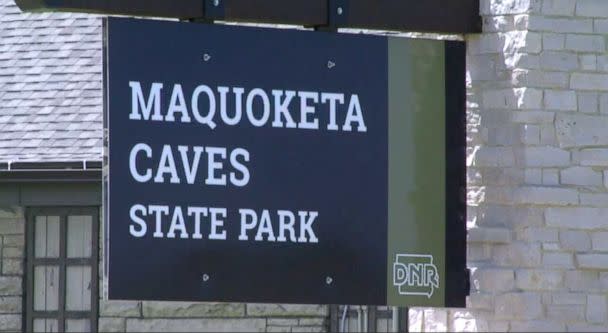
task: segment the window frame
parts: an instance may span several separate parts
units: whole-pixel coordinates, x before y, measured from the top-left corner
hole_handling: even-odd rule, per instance
[[[99,262],[100,206],[33,206],[26,208],[26,227],[25,233],[26,241],[25,254],[24,301],[25,332],[33,332],[33,323],[35,318],[49,318],[58,320],[58,332],[65,332],[66,319],[89,319],[91,324],[91,332],[97,332],[99,296]],[[54,265],[59,267],[59,282],[58,311],[34,311],[34,267],[39,266],[47,266]],[[67,269],[69,265],[91,266],[91,306],[89,311],[70,311],[66,310],[67,287],[66,282]],[[59,258],[35,258],[35,216],[59,216],[60,227],[59,238]],[[91,216],[92,220],[91,241],[91,258],[67,258],[68,216],[79,215]]]

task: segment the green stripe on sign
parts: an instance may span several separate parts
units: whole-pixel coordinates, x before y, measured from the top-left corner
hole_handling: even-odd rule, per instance
[[[445,169],[445,61],[444,42],[428,40],[391,37],[388,42],[389,114],[389,140],[388,187],[389,191],[388,216],[389,220],[388,233],[387,302],[391,305],[443,306],[445,297]]]

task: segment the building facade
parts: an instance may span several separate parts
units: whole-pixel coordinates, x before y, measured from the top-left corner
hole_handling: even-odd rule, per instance
[[[466,309],[410,309],[409,329],[415,331],[608,331],[608,47],[608,0],[481,0],[484,33],[455,37],[467,40],[468,236],[468,266],[472,269],[471,290]],[[71,331],[96,330],[110,332],[147,331],[266,331],[291,332],[326,331],[342,312],[331,314],[328,306],[312,305],[103,301],[101,199],[102,127],[102,40],[101,17],[81,14],[21,13],[12,0],[0,0],[0,235],[0,331]],[[391,330],[392,318],[378,317],[377,330]],[[369,313],[367,308],[355,308],[360,313]],[[351,319],[349,329],[356,329],[356,322]]]

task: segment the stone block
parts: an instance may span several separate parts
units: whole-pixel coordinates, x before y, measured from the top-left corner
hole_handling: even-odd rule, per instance
[[[542,249],[545,251],[559,251],[560,249],[559,244],[554,242],[547,242],[542,244]]]
[[[480,13],[483,15],[509,15],[527,13],[534,9],[534,8],[538,7],[534,0],[515,0],[513,1],[481,1],[480,6]]]
[[[585,306],[579,305],[547,305],[547,317],[550,321],[569,322],[579,322],[585,320]]]
[[[579,54],[579,58],[580,68],[585,71],[596,71],[598,62],[597,57],[595,54]]]
[[[566,37],[566,49],[578,52],[597,52],[601,53],[605,51],[606,47],[604,38],[600,35],[586,35],[568,34]]]
[[[576,256],[579,268],[586,269],[608,270],[608,254],[577,254]]]
[[[513,17],[511,16],[491,16],[482,18],[483,24],[483,32],[499,32],[510,31],[515,29]]]
[[[580,196],[580,200],[582,205],[585,206],[604,207],[608,207],[608,194],[606,193],[581,193]]]
[[[471,309],[484,310],[494,310],[494,298],[493,294],[489,293],[476,292],[472,292],[467,298],[467,303],[466,307]]]
[[[24,212],[22,207],[18,206],[8,206],[0,205],[0,219],[22,219],[24,216],[23,212]],[[0,222],[1,223],[4,221]]]
[[[595,17],[599,17],[604,18],[608,17],[608,3],[604,0],[578,0],[576,7],[576,16]]]
[[[5,235],[24,234],[24,221],[20,220],[9,219],[5,220],[1,220],[0,223],[0,235]]]
[[[604,93],[600,95],[600,103],[599,107],[600,109],[600,113],[605,114],[607,114],[608,112],[608,93]]]
[[[542,14],[550,16],[571,16],[574,14],[576,1],[574,0],[544,0],[542,6]]]
[[[536,227],[531,227],[529,228],[525,228],[521,233],[520,239],[524,241],[531,242],[558,242],[558,233],[557,229],[552,228]]]
[[[595,170],[589,167],[571,167],[561,171],[561,180],[562,184],[570,185],[591,186],[602,186],[603,183],[602,172]]]
[[[511,269],[505,269],[487,268],[489,269],[479,268],[472,273],[473,284],[477,287],[479,291],[488,292],[511,291],[515,285],[515,280],[514,271]]]
[[[519,269],[515,271],[516,283],[516,287],[523,290],[527,290],[531,291],[536,290],[560,290],[563,286],[564,275],[562,271],[550,270],[524,269]]]
[[[514,332],[562,332],[566,330],[566,324],[564,323],[553,322],[545,320],[523,321],[518,321],[516,320],[511,323],[511,330]]]
[[[2,314],[6,314],[21,313],[22,309],[23,301],[21,297],[0,297],[0,313]]]
[[[325,332],[326,329],[324,327],[320,326],[308,326],[306,327],[294,327],[292,328],[292,332],[303,332],[301,333],[310,332]]]
[[[541,111],[521,111],[514,113],[509,113],[508,117],[509,121],[516,123],[533,123],[546,124],[553,123],[555,116],[555,112]],[[541,133],[541,140],[542,138],[542,131]]]
[[[409,332],[422,332],[424,321],[424,309],[420,308],[410,308],[408,312],[409,326]],[[388,332],[389,328],[388,323],[387,324],[386,331]],[[380,331],[380,327],[379,330],[377,331]]]
[[[583,292],[599,291],[601,288],[600,280],[599,279],[599,275],[597,271],[589,271],[574,270],[565,272],[565,280],[567,289],[572,291]]]
[[[124,318],[99,318],[98,323],[98,330],[100,333],[107,332],[125,332],[126,328],[126,319]]]
[[[264,332],[266,328],[266,319],[252,318],[234,318],[230,320],[210,318],[204,320],[198,319],[143,319],[127,318],[126,327],[126,332],[149,332],[153,331],[158,332]]]
[[[495,303],[495,315],[496,319],[515,319],[519,320],[532,319],[540,319],[543,315],[543,307],[541,303],[541,298],[539,294],[535,293],[523,292],[525,293],[509,293],[496,296]]]
[[[513,202],[517,204],[542,205],[552,205],[565,206],[578,204],[579,200],[577,191],[573,189],[546,187],[520,187],[513,190]]]
[[[21,277],[14,277],[0,276],[0,296],[17,296],[22,295],[22,281]]]
[[[512,83],[516,86],[526,86],[538,88],[567,88],[569,84],[568,75],[562,72],[550,72],[538,70],[514,69],[512,75]]]
[[[571,324],[567,324],[567,328],[569,332],[608,332],[608,325],[596,325],[584,323],[575,323]]]
[[[99,310],[100,316],[107,317],[141,317],[141,311],[140,302],[132,301],[109,301],[101,300]]]
[[[529,169],[525,169],[524,180],[525,180],[525,184],[530,185],[542,185],[542,169],[538,168],[532,168],[534,169],[527,168]]]
[[[594,31],[598,33],[608,33],[608,19],[595,19],[594,22]]]
[[[180,302],[162,302],[146,301],[142,303],[143,315],[145,317],[159,317],[163,318],[178,317],[241,317],[245,315],[245,305],[238,303],[202,303]]]
[[[2,257],[5,258],[9,258],[18,259],[22,260],[24,257],[24,248],[22,247],[4,247],[2,250]]]
[[[541,127],[541,137],[540,144],[543,145],[552,145],[550,146],[556,145],[557,142],[555,132],[555,128],[551,125],[543,124]]]
[[[448,317],[447,310],[443,309],[424,309],[424,325],[425,331],[438,332],[443,332],[447,331],[448,323]]]
[[[542,174],[542,184],[545,185],[558,185],[559,183],[559,173],[557,169],[543,169]]]
[[[543,39],[542,37],[543,44],[543,48],[546,50],[552,50],[557,51],[562,50],[565,46],[565,35],[563,34],[547,33],[543,33]],[[573,0],[568,0],[571,1],[575,1]]]
[[[564,17],[531,16],[530,16],[528,25],[530,30],[557,33],[592,33],[594,28],[593,25],[593,19],[568,18]]]
[[[578,58],[576,54],[574,54],[562,51],[545,51],[540,54],[540,68],[544,70],[563,71],[571,71],[575,70],[579,67]]]
[[[25,244],[25,236],[23,235],[4,235],[3,238],[3,245],[7,247],[9,247],[24,248]]]
[[[21,331],[22,327],[22,315],[20,314],[3,314],[1,315],[0,316],[0,331]]]
[[[484,108],[497,109],[517,109],[517,99],[515,94],[512,89],[500,89],[498,90],[486,90],[482,92],[482,98]]]
[[[602,251],[607,252],[608,250],[608,232],[602,231],[596,231],[591,234],[592,247],[594,251]]]
[[[552,296],[552,300],[553,304],[560,305],[585,305],[587,302],[587,296],[582,293],[554,293]]]
[[[453,310],[448,313],[449,317],[448,318],[450,331],[459,332],[486,332],[489,330],[488,321],[475,313],[472,313],[468,311]]]
[[[603,229],[608,228],[608,219],[606,219],[608,212],[607,208],[575,207],[551,207],[546,209],[545,214],[546,222],[548,226],[565,228],[586,230],[595,229]]]
[[[510,324],[509,321],[503,320],[491,320],[487,323],[489,328],[488,332],[505,332],[509,331]]]
[[[247,306],[247,316],[274,316],[287,317],[326,316],[328,313],[328,307],[321,305],[308,305],[286,304],[265,304],[249,303]]]
[[[540,265],[541,261],[541,257],[540,244],[531,244],[523,242],[515,242],[507,245],[497,245],[493,247],[493,259],[498,266],[521,267],[536,267]]]
[[[579,154],[580,163],[584,166],[608,166],[608,149],[602,148],[594,148],[590,149],[582,149]]]
[[[505,205],[486,204],[479,208],[478,221],[478,225],[504,227],[511,228],[534,227],[538,227],[544,224],[544,211],[542,208],[534,207],[516,207]]]
[[[571,77],[571,89],[590,90],[595,90],[608,91],[608,74],[588,73],[573,73]]]
[[[598,55],[597,58],[597,70],[601,72],[608,72],[608,55]]]
[[[475,153],[472,166],[481,167],[501,167],[510,166],[514,165],[514,156],[512,148],[498,147],[483,147]]]
[[[299,324],[299,320],[298,319],[284,318],[268,318],[267,323],[268,325],[273,326],[295,326]]]
[[[511,240],[511,232],[509,229],[501,228],[492,228],[480,227],[478,228],[473,228],[468,230],[467,241],[470,243],[478,242],[487,243],[509,243]]]
[[[591,240],[588,233],[581,231],[564,230],[560,232],[560,240],[561,248],[565,250],[571,251],[582,252],[588,251],[591,247]]]
[[[326,324],[326,318],[301,318],[303,319],[299,319],[299,323],[297,323],[301,326],[322,326]]]
[[[599,109],[598,94],[591,92],[579,92],[578,95],[578,111],[585,113],[597,113]]]
[[[2,274],[5,275],[23,275],[23,260],[4,259],[1,261],[2,265]]]
[[[548,147],[532,147],[522,148],[517,151],[517,158],[518,164],[530,167],[555,167],[566,166],[570,164],[570,152],[562,149],[546,146]]]
[[[577,97],[575,92],[571,90],[545,90],[544,105],[546,109],[556,110],[561,111],[573,111],[577,110]]]
[[[266,332],[292,332],[292,328],[289,326],[272,326],[268,325],[266,329]]]
[[[531,88],[517,88],[513,89],[517,102],[517,108],[526,110],[533,109],[540,109],[542,105],[543,95],[543,90],[539,89]]]
[[[595,323],[604,323],[607,321],[608,313],[608,306],[607,299],[605,294],[601,295],[588,295],[587,299],[586,318],[588,322]]]
[[[574,269],[575,265],[573,259],[573,254],[569,253],[557,252],[545,252],[543,255],[543,266],[547,268],[556,269]]]

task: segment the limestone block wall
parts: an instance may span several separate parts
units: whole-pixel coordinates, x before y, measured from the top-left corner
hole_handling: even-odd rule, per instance
[[[412,331],[608,331],[608,51],[608,0],[480,0],[485,33],[465,36],[468,43],[468,109],[468,259],[472,272],[472,290],[467,309],[414,309],[410,314]]]
[[[22,315],[23,291],[22,286],[24,250],[25,239],[24,230],[25,223],[24,212],[20,207],[10,206],[0,206],[0,332],[20,332],[22,328]]]
[[[105,301],[101,300],[100,304],[99,317],[99,332],[218,332],[222,331],[231,332],[243,331],[248,332],[323,332],[327,330],[327,307],[314,305],[247,304],[233,303],[197,303],[175,302],[155,302]]]

